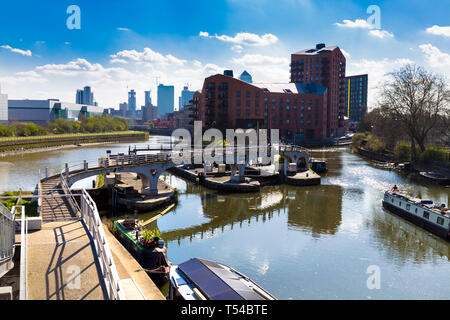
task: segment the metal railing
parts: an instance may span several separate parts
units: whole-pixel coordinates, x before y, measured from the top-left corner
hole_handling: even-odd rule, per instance
[[[108,293],[108,299],[113,300],[121,300],[125,299],[124,293],[120,285],[120,279],[117,272],[111,252],[106,240],[106,236],[102,226],[102,223],[95,203],[84,188],[81,195],[81,217],[89,231],[91,235],[102,272],[104,282]]]
[[[69,187],[65,178],[64,173],[60,174],[61,187],[68,198],[73,210],[79,215],[89,232],[93,241],[96,257],[100,266],[103,279],[108,295],[108,300],[121,300],[125,299],[124,293],[120,285],[120,279],[117,272],[111,252],[106,240],[106,236],[102,226],[101,220],[95,203],[85,189],[83,188],[80,195],[80,205],[76,200]]]
[[[20,264],[20,279],[19,300],[28,300],[28,221],[25,216],[25,206],[21,206],[21,241]],[[17,207],[13,207],[14,211],[15,211]]]
[[[4,275],[10,269],[12,258],[13,260],[15,249],[15,217],[13,212],[12,212],[1,203],[0,204],[0,267],[0,277]]]

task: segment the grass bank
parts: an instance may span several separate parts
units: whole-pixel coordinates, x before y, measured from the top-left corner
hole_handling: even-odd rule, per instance
[[[141,140],[148,140],[149,135],[148,132],[130,131],[119,131],[115,132],[89,133],[52,134],[54,135],[33,136],[25,137],[0,137],[0,152],[5,151],[10,151],[26,149],[41,148],[64,145],[85,143],[106,142],[132,141]]]

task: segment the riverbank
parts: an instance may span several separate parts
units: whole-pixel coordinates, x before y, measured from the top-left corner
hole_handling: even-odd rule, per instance
[[[148,140],[149,136],[148,132],[128,131],[120,131],[116,132],[99,133],[79,134],[64,134],[43,136],[23,137],[16,137],[0,138],[0,150],[1,156],[27,152],[36,152],[48,150],[54,150],[66,146],[81,146],[96,143],[110,143],[142,140],[144,141]]]

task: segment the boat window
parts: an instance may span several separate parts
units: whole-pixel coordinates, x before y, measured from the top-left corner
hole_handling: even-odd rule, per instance
[[[399,201],[399,205],[401,208],[401,201]]]
[[[406,207],[407,210],[411,209],[410,208],[410,204],[407,204]]]
[[[444,223],[444,219],[440,217],[437,217],[437,223],[441,225],[445,224]]]
[[[429,212],[425,211],[423,213],[423,217],[427,219],[429,219]]]
[[[394,203],[394,199],[392,197],[392,203]]]
[[[415,213],[417,213],[418,209],[416,207],[415,209]]]

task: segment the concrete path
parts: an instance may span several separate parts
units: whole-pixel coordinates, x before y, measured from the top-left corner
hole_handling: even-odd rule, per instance
[[[106,295],[104,293],[103,280],[99,274],[100,267],[96,265],[95,252],[90,240],[81,221],[67,221],[44,223],[41,230],[28,234],[28,292],[30,300],[104,300]]]

